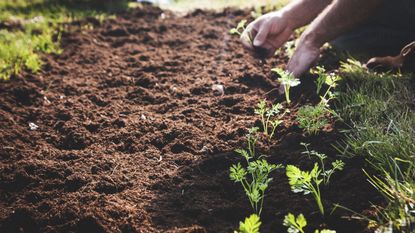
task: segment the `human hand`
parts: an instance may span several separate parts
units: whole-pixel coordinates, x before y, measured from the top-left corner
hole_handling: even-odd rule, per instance
[[[269,57],[274,55],[275,51],[283,45],[289,38],[293,34],[294,30],[291,26],[288,19],[284,15],[282,11],[276,11],[264,15],[251,22],[243,32],[241,36],[241,40],[243,45],[248,49],[255,52],[261,51],[265,57]]]
[[[318,59],[320,54],[320,46],[307,39],[300,39],[300,40],[295,51],[293,55],[290,59],[287,66],[287,71],[291,73],[297,78],[299,77],[310,69],[315,63]]]

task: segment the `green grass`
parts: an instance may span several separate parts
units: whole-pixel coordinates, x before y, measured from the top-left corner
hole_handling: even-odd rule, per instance
[[[4,0],[0,2],[0,22],[2,26],[0,32],[0,80],[7,80],[14,75],[19,74],[22,69],[27,69],[34,73],[40,70],[42,65],[41,53],[60,53],[59,42],[61,29],[60,25],[63,23],[81,19],[87,17],[95,17],[101,20],[115,12],[128,8],[127,1],[122,0],[120,1],[112,0],[109,1],[99,0]]]
[[[345,131],[345,138],[338,148],[347,156],[364,156],[375,170],[376,174],[368,174],[368,179],[385,197],[389,204],[384,208],[379,209],[379,221],[380,225],[392,223],[391,227],[400,232],[412,232],[415,222],[415,121],[414,102],[415,98],[413,81],[409,75],[378,74],[366,71],[357,61],[342,65],[341,73],[344,80],[340,88],[340,93],[336,105],[336,110],[342,119],[351,127]]]

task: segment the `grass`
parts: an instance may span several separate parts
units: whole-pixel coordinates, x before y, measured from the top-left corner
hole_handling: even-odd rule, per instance
[[[385,197],[388,203],[387,207],[379,208],[379,225],[402,232],[413,232],[415,222],[415,137],[414,86],[409,75],[379,74],[367,71],[357,62],[350,62],[342,66],[341,71],[344,81],[341,85],[340,94],[336,103],[336,108],[340,117],[349,125],[349,129],[345,130],[345,138],[338,148],[343,154],[350,156],[364,156],[370,165],[375,169],[376,173],[372,174],[367,174],[369,182],[377,188]]]
[[[105,17],[119,10],[126,9],[128,5],[126,1],[80,0],[2,0],[0,6],[0,80],[7,80],[11,77],[20,73],[23,68],[35,73],[40,70],[42,66],[41,53],[60,53],[59,42],[61,29],[60,24],[88,17],[95,17],[101,20]]]

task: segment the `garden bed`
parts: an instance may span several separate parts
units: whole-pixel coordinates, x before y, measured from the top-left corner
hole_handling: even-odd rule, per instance
[[[25,73],[0,84],[0,138],[1,142],[0,199],[0,232],[167,232],[230,232],[238,227],[239,222],[251,214],[249,203],[239,184],[234,184],[229,178],[229,166],[239,159],[234,150],[245,146],[245,135],[249,127],[260,124],[253,108],[262,99],[284,101],[272,90],[277,84],[277,76],[271,72],[271,68],[284,66],[288,59],[283,53],[266,62],[245,52],[237,38],[230,36],[228,30],[242,19],[249,16],[249,11],[227,9],[218,13],[197,10],[183,17],[150,6],[122,14],[103,23],[91,21],[95,29],[64,33],[62,37],[63,54],[45,56],[45,68],[38,74]],[[331,145],[339,139],[339,126],[331,122],[318,136],[306,137],[293,119],[299,106],[318,101],[311,77],[306,77],[301,86],[293,88],[293,102],[282,126],[278,128],[274,139],[260,144],[259,149],[270,162],[296,165],[310,170],[314,162],[305,158],[300,142],[311,143],[315,150],[326,153],[331,161],[335,159],[336,152]],[[365,232],[367,223],[351,217],[352,213],[339,209],[322,220],[313,198],[291,192],[284,170],[278,170],[272,174],[274,179],[267,192],[262,217],[262,232],[284,232],[283,219],[288,212],[305,214],[311,229],[326,227],[341,232]],[[329,212],[335,202],[360,213],[369,214],[371,202],[379,202],[376,193],[367,182],[362,170],[365,163],[361,158],[345,160],[346,169],[335,174],[332,183],[322,191],[324,202]],[[31,130],[28,123],[34,123],[38,128]],[[224,93],[216,90],[222,84]]]

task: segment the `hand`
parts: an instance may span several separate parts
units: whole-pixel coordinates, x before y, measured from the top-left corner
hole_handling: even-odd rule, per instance
[[[311,41],[309,41],[306,39],[300,39],[300,40],[296,49],[293,55],[289,61],[287,67],[287,71],[291,73],[296,77],[298,78],[299,77],[310,69],[315,63],[318,59],[320,54],[320,46],[317,45]]]
[[[241,36],[241,40],[244,46],[248,49],[252,51],[259,49],[260,51],[264,51],[266,58],[274,55],[275,51],[283,45],[289,38],[293,33],[294,29],[290,26],[289,21],[284,15],[282,11],[277,11],[266,14],[260,17],[248,25],[244,31]]]

